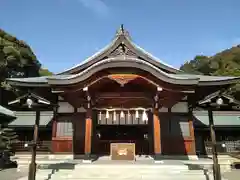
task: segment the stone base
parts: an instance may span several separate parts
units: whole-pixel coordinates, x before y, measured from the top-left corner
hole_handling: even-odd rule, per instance
[[[155,161],[162,161],[164,158],[162,154],[156,154],[153,156],[154,160]]]
[[[191,160],[198,160],[199,159],[197,155],[188,155],[188,159]]]
[[[86,163],[92,163],[93,159],[91,154],[87,153],[89,154],[85,154],[84,157],[83,161],[81,162]]]
[[[157,164],[163,164],[165,162],[160,160],[155,160],[154,163]]]
[[[82,159],[82,163],[88,164],[93,162],[92,161],[91,159],[86,160],[88,159],[84,159],[83,161]]]

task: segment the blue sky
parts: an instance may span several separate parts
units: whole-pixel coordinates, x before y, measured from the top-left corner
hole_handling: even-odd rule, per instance
[[[163,61],[176,67],[178,67],[186,61],[192,59],[196,54],[212,55],[224,49],[240,43],[240,27],[239,23],[240,15],[239,11],[240,5],[240,0],[40,0],[0,0],[0,27],[8,32],[25,41],[31,46],[43,66],[54,72],[59,72],[72,66],[79,63],[109,43],[113,38],[118,27],[123,24],[130,33],[134,42]]]

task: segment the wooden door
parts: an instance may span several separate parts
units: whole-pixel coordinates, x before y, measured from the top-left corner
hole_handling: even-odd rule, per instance
[[[73,147],[74,157],[77,158],[80,156],[78,155],[84,155],[85,136],[85,113],[81,113],[77,115],[76,115],[74,119],[73,126]]]

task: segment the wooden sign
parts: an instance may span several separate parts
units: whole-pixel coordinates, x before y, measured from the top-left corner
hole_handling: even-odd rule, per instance
[[[114,160],[135,160],[135,144],[133,143],[111,143],[111,159]]]

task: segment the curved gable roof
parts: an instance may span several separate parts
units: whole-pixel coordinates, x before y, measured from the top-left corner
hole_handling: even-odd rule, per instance
[[[118,49],[118,47],[123,46],[130,52],[132,56],[143,59],[149,63],[152,64],[160,69],[170,73],[178,73],[182,71],[180,70],[175,68],[163,62],[159,59],[155,57],[151,54],[131,41],[128,31],[127,31],[121,26],[119,30],[117,32],[115,37],[113,41],[105,47],[96,53],[79,64],[75,66],[60,73],[58,74],[75,74],[87,68],[97,62],[105,58],[110,56],[120,49]]]
[[[157,78],[165,82],[168,82],[173,84],[184,85],[189,85],[198,84],[199,80],[199,78],[193,77],[185,77],[177,76],[177,77],[173,74],[167,73],[158,68],[150,63],[138,58],[121,56],[117,56],[117,57],[108,58],[97,62],[80,72],[76,74],[69,75],[68,77],[57,77],[51,76],[53,77],[48,77],[48,83],[51,84],[63,84],[74,84],[85,80],[92,76],[95,73],[105,69],[118,67],[121,68],[134,67],[148,72]]]

